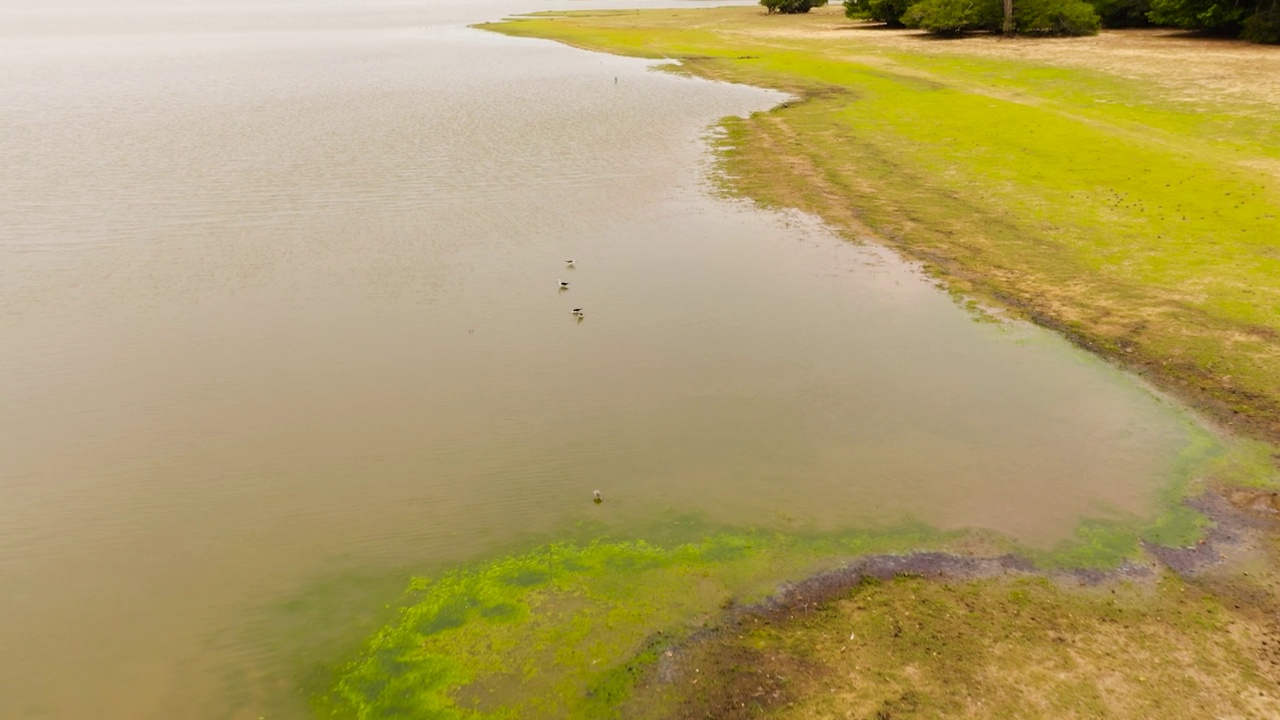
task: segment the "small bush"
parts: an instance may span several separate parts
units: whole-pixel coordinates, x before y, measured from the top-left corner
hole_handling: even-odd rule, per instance
[[[1151,25],[1148,15],[1150,11],[1150,0],[1088,0],[1100,18],[1103,27],[1116,28],[1144,27]]]
[[[958,35],[967,31],[980,30],[1001,32],[1003,23],[1003,5],[1001,0],[923,0],[910,7],[903,17],[904,23],[911,27],[917,27],[938,35]],[[1085,35],[1096,34],[1100,26],[1099,17],[1090,4],[1081,0],[1014,0],[1014,26],[1017,32],[1034,35]]]
[[[1003,13],[1001,0],[921,0],[910,7],[901,19],[906,26],[919,28],[933,34],[955,36],[967,31],[979,29],[999,30]]]
[[[903,27],[902,17],[916,0],[844,0],[845,16],[854,19],[866,19],[882,22],[891,27]]]
[[[768,14],[797,14],[808,13],[812,8],[825,6],[828,0],[760,0],[760,4],[765,7]]]
[[[1280,43],[1280,8],[1274,5],[1269,9],[1261,10],[1247,19],[1244,23],[1241,38],[1252,42],[1275,44]]]
[[[1154,24],[1169,25],[1191,30],[1201,30],[1228,35],[1234,35],[1240,32],[1247,13],[1246,9],[1236,2],[1223,3],[1218,0],[1150,0],[1151,9],[1147,16]]]
[[[1082,0],[1015,0],[1014,9],[1014,20],[1018,33],[1037,35],[1068,35],[1072,36],[1097,34],[1100,26],[1100,19],[1093,6]]]

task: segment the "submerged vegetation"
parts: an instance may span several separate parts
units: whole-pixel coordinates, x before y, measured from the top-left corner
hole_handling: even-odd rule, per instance
[[[399,616],[370,639],[359,658],[343,669],[332,691],[319,700],[320,716],[366,720],[377,718],[606,718],[627,698],[641,670],[653,662],[655,637],[667,643],[690,633],[696,622],[732,602],[755,600],[769,591],[777,578],[818,566],[822,559],[936,545],[948,538],[923,528],[909,527],[897,531],[821,538],[762,533],[719,533],[698,541],[667,546],[640,541],[599,541],[588,544],[550,544],[522,554],[413,581]]]
[[[756,608],[738,617],[757,618],[787,613],[806,598],[800,591],[781,601],[774,596],[780,581],[833,576],[839,597],[845,563],[886,553],[944,549],[965,555],[1006,553],[1014,547],[1007,540],[975,532],[940,532],[914,523],[876,531],[824,533],[712,530],[686,521],[663,542],[638,539],[549,544],[493,561],[463,567],[412,581],[397,615],[367,641],[357,657],[339,670],[334,684],[315,703],[320,717],[359,719],[550,718],[669,717],[699,706],[699,695],[675,682],[674,654],[732,652],[734,645],[704,644],[708,631],[718,627],[728,608]],[[1142,542],[1194,547],[1206,520],[1181,504],[1184,494],[1200,487],[1192,478],[1266,482],[1270,473],[1251,444],[1229,449],[1206,437],[1189,450],[1180,472],[1186,481],[1171,487],[1154,518],[1083,523],[1074,539],[1053,550],[1030,552],[1012,564],[1023,573],[1037,566],[1065,577],[1087,576],[1142,557]],[[940,573],[967,567],[958,555],[940,555]],[[1040,607],[1040,613],[1074,612],[1082,601]]]
[[[977,533],[940,533],[915,524],[874,532],[818,534],[718,530],[696,541],[665,544],[633,539],[554,544],[412,581],[397,615],[370,639],[315,704],[319,717],[373,719],[737,717],[784,704],[787,717],[826,717],[835,705],[868,709],[904,702],[923,717],[982,704],[983,716],[1061,717],[1058,710],[1082,698],[1095,706],[1116,688],[1134,711],[1159,707],[1163,694],[1146,680],[1161,682],[1190,667],[1214,681],[1179,677],[1176,685],[1200,706],[1267,688],[1255,657],[1234,651],[1242,641],[1221,631],[1234,623],[1213,599],[1198,590],[1188,606],[1184,584],[1122,561],[1141,558],[1139,538],[1195,546],[1204,518],[1186,519],[1176,502],[1144,527],[1083,525],[1076,541],[1040,558],[1042,577],[1027,559],[966,560],[965,554],[1003,552],[1009,544]],[[942,584],[900,578],[882,586],[871,579],[921,571],[946,579]],[[1080,584],[1112,579],[1085,592],[1061,589],[1045,577]],[[879,555],[944,547],[958,554]],[[778,581],[811,578],[776,596]],[[1099,680],[1096,670],[1111,661],[1124,661]],[[1267,696],[1252,705],[1275,706],[1277,697]],[[1218,456],[1208,467],[1229,471]],[[1039,701],[1045,713],[1027,712]]]

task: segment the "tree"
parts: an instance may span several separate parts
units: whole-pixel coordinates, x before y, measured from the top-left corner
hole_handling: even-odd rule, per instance
[[[865,19],[879,21],[890,27],[904,27],[902,17],[916,0],[844,0],[843,3],[846,17],[853,19]]]
[[[1247,17],[1252,14],[1249,0],[1152,0],[1149,18],[1157,24],[1170,25],[1187,29],[1208,31],[1234,35],[1239,34]]]
[[[765,7],[768,14],[797,14],[808,13],[812,8],[825,6],[828,0],[759,0],[760,4]]]
[[[1280,43],[1280,0],[1271,0],[1270,5],[1266,7],[1259,6],[1258,10],[1244,22],[1242,35],[1244,39],[1254,42],[1275,44]]]
[[[954,36],[976,29],[998,31],[1001,26],[1001,0],[922,0],[911,6],[901,19],[909,27],[918,27],[932,34]]]
[[[910,7],[902,19],[908,26],[921,28],[933,34],[946,35],[957,35],[974,30],[984,30],[992,32],[1016,32],[1034,35],[1081,35],[1096,34],[1101,23],[1092,6],[1082,0],[1018,0],[1014,7],[1012,21],[1005,15],[1007,0],[922,0]]]
[[[1103,27],[1116,28],[1144,27],[1151,25],[1148,15],[1151,9],[1148,0],[1088,0],[1100,17]]]
[[[1075,36],[1096,34],[1100,26],[1100,18],[1093,6],[1083,0],[1019,0],[1015,15],[1017,32],[1025,34],[1034,35],[1054,35]]]

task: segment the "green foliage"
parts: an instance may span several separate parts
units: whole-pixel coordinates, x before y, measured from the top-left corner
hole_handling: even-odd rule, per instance
[[[1244,22],[1241,38],[1252,42],[1274,44],[1280,43],[1280,4],[1273,2],[1268,8],[1261,8]]]
[[[1100,18],[1091,5],[1081,0],[1015,0],[1014,11],[1014,21],[1018,32],[1023,34],[1068,36],[1091,35],[1098,33],[1100,25]]]
[[[911,6],[901,19],[906,26],[919,28],[933,34],[948,36],[956,36],[968,31],[980,29],[994,31],[999,30],[1003,14],[1002,6],[999,0],[923,0]]]
[[[825,6],[829,0],[760,0],[760,4],[765,8],[769,14],[799,14],[808,13],[812,8]]]
[[[1000,31],[1003,21],[1003,8],[1000,0],[923,0],[909,8],[903,19],[908,26],[917,27],[938,35],[955,35],[974,30]],[[1092,6],[1082,0],[1014,0],[1014,26],[1018,33],[1034,35],[1096,35],[1101,21]]]
[[[1255,8],[1248,0],[1152,0],[1149,19],[1156,24],[1167,25],[1194,30],[1201,30],[1235,35],[1239,33],[1245,20]]]
[[[867,19],[881,22],[890,27],[904,27],[902,17],[916,0],[844,0],[844,8],[846,17],[853,19]]]
[[[1151,9],[1147,16],[1153,23],[1226,35],[1235,35],[1252,42],[1263,43],[1280,43],[1280,4],[1273,0],[1151,0]]]
[[[1112,28],[1124,28],[1149,26],[1150,0],[1089,0],[1099,18],[1103,27]]]

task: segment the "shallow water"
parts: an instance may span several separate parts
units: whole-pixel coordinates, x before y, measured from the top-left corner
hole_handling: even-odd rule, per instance
[[[310,627],[293,628],[290,641],[268,631],[280,603],[317,584],[344,599],[343,571],[387,574],[484,557],[535,536],[554,537],[590,520],[625,532],[673,512],[746,527],[869,527],[913,517],[941,528],[983,527],[1043,548],[1069,537],[1080,520],[1148,514],[1189,435],[1185,419],[1133,381],[1032,327],[976,322],[915,269],[880,248],[847,244],[810,221],[716,198],[707,186],[706,128],[718,117],[770,107],[778,95],[651,72],[645,63],[468,30],[464,24],[568,2],[527,4],[294,4],[0,7],[0,508],[0,716],[115,719],[258,717],[296,667]]]

